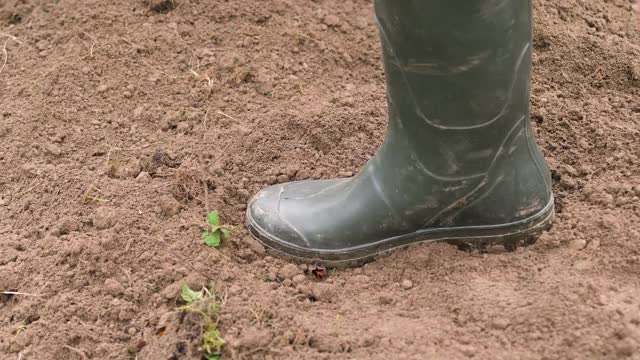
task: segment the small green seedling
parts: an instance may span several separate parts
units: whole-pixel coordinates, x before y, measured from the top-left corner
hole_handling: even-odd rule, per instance
[[[187,284],[183,284],[181,288],[181,298],[186,302],[187,306],[191,306],[195,302],[204,298],[204,289],[200,291],[195,291],[189,288]]]
[[[205,288],[199,291],[191,290],[187,284],[182,284],[180,297],[186,304],[177,308],[178,311],[199,314],[203,319],[205,323],[202,329],[200,351],[201,349],[203,359],[208,360],[219,360],[221,357],[221,349],[225,342],[217,328],[218,322],[219,303],[216,301],[215,296],[212,291]]]
[[[220,245],[221,239],[230,237],[232,231],[231,227],[224,225],[220,225],[219,216],[217,211],[211,211],[207,217],[208,229],[205,229],[202,234],[202,238],[203,242],[209,246],[216,248]]]

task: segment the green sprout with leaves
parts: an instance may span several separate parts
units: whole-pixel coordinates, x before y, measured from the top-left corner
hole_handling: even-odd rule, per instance
[[[219,360],[221,357],[221,348],[225,343],[217,327],[218,323],[218,316],[220,305],[213,294],[213,291],[205,288],[199,291],[191,290],[187,284],[182,284],[180,297],[186,304],[177,308],[177,310],[182,312],[199,314],[203,319],[205,323],[203,329],[200,348],[204,360]]]
[[[228,226],[224,225],[220,225],[219,215],[217,211],[211,211],[207,216],[208,228],[203,231],[201,238],[205,244],[211,247],[217,248],[220,244],[223,237],[225,239],[230,237],[232,232],[232,228]]]

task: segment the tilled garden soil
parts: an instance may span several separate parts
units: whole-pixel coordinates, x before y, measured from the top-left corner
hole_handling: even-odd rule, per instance
[[[164,1],[0,0],[0,292],[18,292],[0,295],[0,359],[198,359],[201,325],[196,318],[176,312],[181,283],[196,289],[212,285],[222,304],[218,326],[225,341],[222,359],[426,359],[430,358],[535,359],[640,358],[640,23],[633,17],[629,0],[535,0],[534,72],[532,86],[532,123],[552,171],[558,214],[554,227],[533,246],[515,251],[464,252],[445,244],[413,246],[356,269],[318,271],[272,258],[248,234],[243,222],[248,198],[268,184],[292,180],[351,176],[375,151],[386,131],[386,101],[381,56],[371,0]],[[222,222],[237,229],[218,249],[207,247],[199,240],[207,211],[219,210]]]

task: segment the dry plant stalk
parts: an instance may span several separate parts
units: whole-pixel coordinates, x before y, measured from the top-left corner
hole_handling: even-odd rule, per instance
[[[0,37],[5,37],[7,38],[4,43],[1,52],[2,50],[4,60],[2,66],[0,66],[0,72],[1,74],[7,64],[8,58],[8,53],[6,49],[9,42],[10,41],[14,41],[21,45],[22,45],[22,42],[18,40],[15,36],[8,34],[4,33],[0,33]]]

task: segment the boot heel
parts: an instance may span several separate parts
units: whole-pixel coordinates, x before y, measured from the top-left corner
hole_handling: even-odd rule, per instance
[[[485,251],[489,248],[495,246],[503,246],[505,250],[512,252],[521,247],[526,247],[534,244],[543,233],[551,228],[555,215],[555,210],[553,204],[542,219],[535,220],[530,222],[530,227],[525,228],[506,234],[497,234],[487,237],[471,237],[463,239],[451,239],[445,240],[446,243],[457,246],[460,250],[467,251]]]

